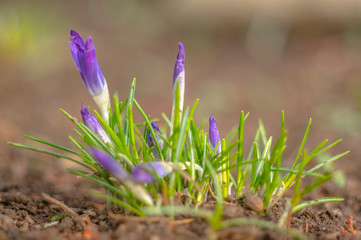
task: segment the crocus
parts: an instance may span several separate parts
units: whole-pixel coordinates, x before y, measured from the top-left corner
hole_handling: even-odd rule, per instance
[[[137,199],[141,201],[147,205],[152,206],[154,205],[153,201],[151,197],[144,187],[133,180],[129,173],[124,170],[119,163],[108,154],[100,150],[95,148],[91,148],[90,151],[99,164],[107,171],[122,182],[122,184],[128,188],[130,192],[132,192]]]
[[[218,144],[217,150],[217,154],[221,152],[221,144],[218,129],[216,122],[213,116],[213,114],[212,113],[209,119],[209,133],[210,143],[213,148],[215,148],[217,145]]]
[[[120,180],[125,180],[129,178],[129,175],[121,166],[115,159],[108,154],[96,148],[92,147],[91,149],[90,147],[90,152],[96,160],[104,169],[110,173],[115,177]]]
[[[111,141],[109,137],[99,122],[96,118],[96,117],[91,114],[86,107],[82,104],[81,109],[81,113],[83,121],[84,124],[93,132],[102,140],[106,143],[111,143]]]
[[[172,167],[166,163],[164,162],[146,162],[148,163],[140,164],[136,165],[132,171],[131,175],[132,175],[133,180],[140,183],[151,183],[155,181],[157,176],[161,178],[165,177],[167,175],[172,172]]]
[[[173,76],[173,93],[175,97],[175,93],[177,82],[179,86],[179,92],[180,100],[179,109],[182,113],[184,101],[185,80],[185,70],[184,66],[185,58],[185,53],[183,45],[180,41],[179,44],[179,49],[176,62],[175,63],[174,71]]]
[[[95,49],[93,43],[91,36],[85,42],[78,33],[71,29],[70,36],[71,34],[70,43],[71,51],[74,61],[83,80],[88,91],[100,109],[103,117],[107,122],[109,121],[108,110],[109,112],[110,104],[109,93],[108,89],[107,84],[100,68],[97,61]]]
[[[161,132],[156,122],[154,120],[151,124],[152,128],[156,131],[156,138],[161,149],[163,148],[164,143],[160,136],[157,133],[161,134]],[[153,137],[153,136],[149,130],[148,139],[148,144],[149,148],[154,147],[153,151],[154,156],[157,158],[159,157],[157,149],[155,147],[156,147],[155,140]]]
[[[91,147],[90,152],[101,166],[115,177],[123,182],[130,182],[146,184],[150,183],[155,181],[155,175],[161,178],[167,175],[172,172],[172,167],[168,164],[164,162],[151,162],[143,163],[135,165],[133,169],[130,174],[124,170],[120,164],[111,156],[103,151],[93,147]]]

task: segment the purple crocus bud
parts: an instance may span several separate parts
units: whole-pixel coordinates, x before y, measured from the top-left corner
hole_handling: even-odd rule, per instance
[[[91,146],[90,151],[90,152],[94,157],[99,164],[107,171],[120,180],[125,180],[129,178],[129,174],[123,170],[123,169],[119,163],[112,157],[108,154],[96,148],[92,147]]]
[[[176,83],[178,82],[179,87],[180,103],[180,110],[182,113],[183,107],[184,98],[185,80],[185,70],[184,66],[185,58],[185,53],[183,45],[180,41],[179,43],[179,51],[177,57],[177,58],[174,69],[173,78],[173,90],[174,92],[176,88]],[[173,93],[175,97],[175,92]]]
[[[158,152],[156,148],[155,140],[154,139],[150,131],[149,130],[148,139],[148,144],[149,148],[154,147],[153,151],[154,157],[158,158],[159,157]],[[161,132],[156,122],[154,120],[151,124],[152,128],[156,131],[156,137],[161,149],[163,148],[164,143],[162,139],[157,133],[161,134]]]
[[[152,198],[143,186],[141,185],[127,173],[115,159],[108,154],[96,148],[90,148],[90,152],[101,166],[107,171],[112,174],[115,178],[119,179],[123,185],[127,187],[134,195],[137,199],[149,206],[153,206],[154,204]]]
[[[146,162],[148,163],[139,164],[135,166],[131,173],[132,177],[135,182],[147,184],[154,182],[156,180],[156,176],[162,178],[166,176],[170,173],[172,172],[172,167],[166,163],[164,162]]]
[[[110,102],[108,89],[107,84],[100,68],[97,61],[95,49],[93,43],[91,36],[85,42],[78,33],[71,29],[70,36],[71,34],[70,43],[71,51],[74,61],[83,80],[88,91],[100,109],[103,117],[107,123],[109,120],[108,111],[110,107]]]
[[[91,114],[86,107],[82,104],[81,109],[81,113],[84,124],[92,131],[102,140],[106,143],[111,143],[111,141],[109,137],[99,122],[96,118],[96,117]]]
[[[217,125],[215,120],[213,116],[213,114],[212,113],[209,119],[209,133],[210,143],[213,148],[215,148],[217,145],[218,144],[217,150],[217,154],[221,152],[221,145],[220,138]]]

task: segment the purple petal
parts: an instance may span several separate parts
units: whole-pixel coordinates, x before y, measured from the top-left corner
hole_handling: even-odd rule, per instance
[[[81,113],[83,121],[84,124],[93,132],[98,135],[100,139],[101,139],[106,143],[111,142],[108,136],[103,128],[99,122],[96,118],[96,117],[91,114],[86,107],[82,104],[81,109]]]
[[[118,162],[112,157],[108,154],[96,148],[92,148],[94,147],[90,148],[90,152],[101,166],[115,177],[121,180],[128,178],[128,174],[124,171]]]
[[[79,64],[78,57],[78,52],[80,49],[84,50],[85,46],[85,42],[78,33],[73,30],[71,30],[70,35],[71,35],[70,42],[71,52],[75,63],[80,73],[81,71]]]
[[[82,38],[76,31],[72,30],[70,32],[71,38],[70,40],[81,47],[83,50],[85,46],[85,42]]]
[[[184,84],[184,73],[185,69],[184,67],[185,57],[185,53],[184,48],[182,43],[180,41],[179,46],[179,51],[177,57],[177,58],[174,69],[173,78],[173,88],[177,79],[178,78],[180,86],[182,84]]]
[[[144,183],[148,184],[153,182],[156,180],[156,176],[162,178],[171,173],[172,169],[170,166],[163,162],[146,162],[148,163],[139,164],[135,166],[131,173],[132,176],[134,181],[140,183]]]
[[[148,144],[149,148],[154,147],[153,151],[152,151],[155,158],[159,158],[159,154],[157,149],[156,148],[156,144],[154,139],[150,131],[149,130],[148,137]],[[152,127],[155,131],[156,138],[161,149],[163,148],[164,143],[162,139],[157,133],[161,134],[161,132],[156,122],[154,120],[151,124]]]
[[[213,116],[213,114],[212,113],[209,119],[209,136],[211,145],[214,149],[218,144],[217,150],[217,154],[221,152],[221,144],[218,129],[216,122]]]
[[[149,131],[148,138],[148,145],[150,148],[156,146],[155,141],[152,134],[151,135],[151,131]],[[161,134],[160,130],[156,122],[154,120],[151,124],[152,128],[157,132],[160,134]],[[161,138],[156,134],[156,136],[158,143],[159,143],[163,142]]]
[[[71,34],[70,43],[71,51],[74,61],[85,84],[87,89],[92,96],[96,96],[102,93],[105,83],[105,79],[101,71],[96,58],[96,54],[92,39],[93,38],[89,37],[86,42],[85,42],[77,32],[71,30]]]

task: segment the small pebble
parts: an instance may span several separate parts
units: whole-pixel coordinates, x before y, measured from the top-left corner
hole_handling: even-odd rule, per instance
[[[20,228],[20,232],[24,232],[22,233],[27,232],[29,231],[29,223],[27,222],[22,222],[24,223],[20,226],[19,230]]]
[[[340,219],[343,215],[341,211],[339,210],[341,209],[333,209],[328,211],[329,216],[333,218],[337,218]]]
[[[245,206],[250,209],[258,213],[259,212],[263,210],[264,205],[262,199],[257,196],[253,195],[249,196],[247,196],[244,200]]]
[[[67,216],[68,217],[63,218],[60,223],[58,229],[59,227],[60,231],[66,232],[67,231],[71,231],[71,229],[75,223],[74,222],[71,217]]]
[[[25,220],[31,224],[34,224],[34,222],[31,216],[29,215],[28,214],[25,218]]]
[[[41,229],[41,225],[37,224],[36,224],[32,227],[37,230]]]
[[[14,220],[18,218],[17,217],[16,211],[15,211],[12,209],[5,209],[4,208],[3,213],[9,217]]]
[[[34,215],[36,213],[37,209],[37,208],[38,207],[34,206],[28,204],[27,207],[28,212]]]
[[[85,209],[84,214],[92,217],[96,217],[96,213],[92,210],[90,209],[87,210],[86,211]]]
[[[0,230],[2,230],[6,232],[11,231],[15,231],[17,228],[13,220],[9,217],[5,215],[0,214]]]
[[[24,204],[27,204],[30,200],[27,196],[20,192],[18,192],[15,194],[15,198],[16,202]]]

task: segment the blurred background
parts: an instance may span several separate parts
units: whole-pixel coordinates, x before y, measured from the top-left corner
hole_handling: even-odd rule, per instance
[[[23,134],[39,137],[67,146],[71,146],[68,136],[73,134],[73,125],[58,109],[63,108],[80,120],[80,103],[96,107],[87,92],[71,56],[69,45],[70,29],[74,29],[84,38],[93,37],[99,64],[107,80],[111,95],[117,91],[122,101],[127,97],[133,76],[137,78],[136,98],[151,117],[161,119],[161,112],[170,115],[172,98],[172,78],[174,64],[178,50],[178,42],[183,42],[186,52],[186,105],[192,105],[196,98],[200,99],[195,119],[199,123],[205,120],[205,130],[209,114],[214,114],[222,136],[226,135],[238,122],[240,111],[251,112],[246,122],[246,138],[248,147],[261,118],[264,123],[268,134],[278,138],[280,127],[281,111],[285,109],[286,125],[288,132],[288,155],[294,155],[301,142],[309,117],[313,118],[308,148],[313,147],[327,137],[332,141],[343,137],[343,143],[333,151],[337,153],[350,149],[351,153],[338,163],[347,173],[355,170],[354,165],[360,165],[361,119],[361,0],[334,1],[330,0],[309,1],[291,0],[245,1],[232,0],[226,1],[201,0],[165,1],[135,1],[131,0],[85,1],[7,1],[1,0],[0,6],[0,148],[3,156],[16,156],[20,150],[7,146],[5,141],[17,141],[28,143]]]

